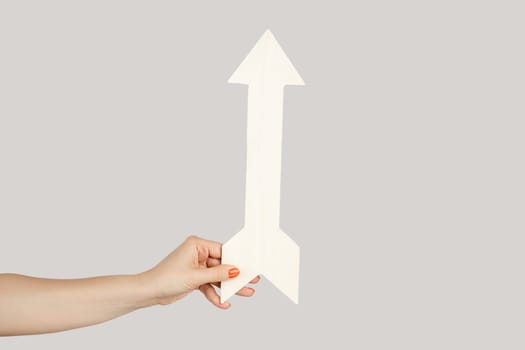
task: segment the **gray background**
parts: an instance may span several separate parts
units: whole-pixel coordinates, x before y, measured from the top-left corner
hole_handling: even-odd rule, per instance
[[[354,349],[524,349],[524,267],[525,199],[524,140],[525,93],[524,10],[519,1],[342,1],[188,2],[184,6],[173,1],[1,1],[0,15],[0,271],[63,278],[142,271],[154,265],[191,233],[224,242],[241,228],[243,219],[246,113],[246,87],[225,82],[266,28],[271,29],[308,85],[286,88],[285,100],[282,201],[282,227],[302,248],[300,305],[294,305],[264,280],[252,300],[236,298],[227,313],[210,306],[198,292],[172,306],[145,309],[101,325],[58,334],[0,339],[0,348],[13,349],[136,349],[211,348],[258,349],[306,346]]]

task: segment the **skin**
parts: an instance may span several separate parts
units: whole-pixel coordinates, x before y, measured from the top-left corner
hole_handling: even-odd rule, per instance
[[[78,279],[45,279],[13,274],[0,274],[0,336],[21,335],[55,332],[97,324],[110,320],[141,308],[157,305],[167,305],[181,299],[195,290],[200,290],[212,304],[221,309],[229,309],[230,303],[220,303],[220,298],[215,289],[220,283],[234,277],[229,276],[229,272],[234,266],[221,264],[221,244],[191,235],[182,244],[152,269],[135,275],[124,275],[106,276]],[[254,288],[244,287],[236,294],[249,297],[254,294]],[[251,283],[256,283],[261,279],[257,276]]]

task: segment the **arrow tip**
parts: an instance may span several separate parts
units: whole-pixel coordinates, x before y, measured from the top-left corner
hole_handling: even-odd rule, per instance
[[[228,81],[230,83],[249,84],[259,80],[270,79],[283,85],[304,85],[304,82],[270,30],[266,30],[250,52],[233,74]]]

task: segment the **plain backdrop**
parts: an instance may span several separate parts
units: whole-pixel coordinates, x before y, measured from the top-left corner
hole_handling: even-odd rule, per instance
[[[152,267],[191,233],[224,242],[243,225],[247,87],[226,84],[228,78],[265,30],[270,28],[307,84],[285,89],[281,223],[284,230],[302,247],[300,304],[296,306],[264,279],[252,299],[233,298],[230,311],[215,310],[198,292],[171,306],[141,310],[108,323],[63,333],[0,339],[0,349],[269,349],[297,348],[392,349],[525,349],[524,253],[525,214],[525,99],[524,6],[522,1],[191,1],[4,1],[0,2],[0,271],[61,278],[139,272]]]

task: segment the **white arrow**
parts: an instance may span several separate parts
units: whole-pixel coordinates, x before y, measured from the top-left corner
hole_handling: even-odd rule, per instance
[[[281,164],[281,156],[284,85],[304,85],[304,82],[270,31],[267,30],[227,82],[248,85],[247,159],[245,214],[244,228],[229,240],[222,248],[222,263],[236,265],[241,272],[237,278],[221,283],[221,301],[224,302],[256,276],[262,274],[293,301],[298,304],[299,270],[299,246],[279,228]]]

